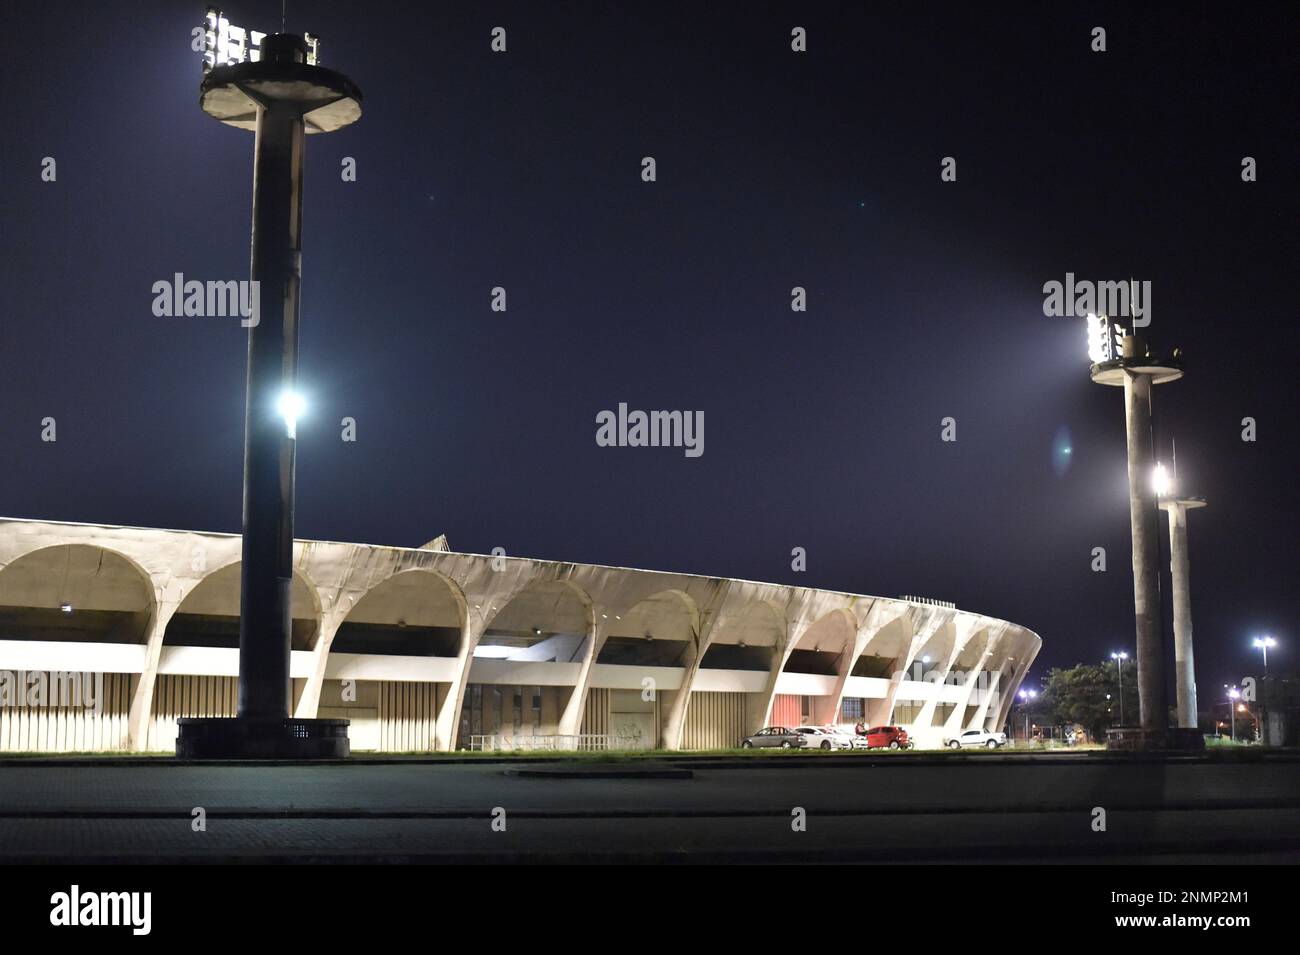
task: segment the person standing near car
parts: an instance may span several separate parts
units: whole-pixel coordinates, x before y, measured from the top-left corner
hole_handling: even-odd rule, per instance
[[[866,728],[864,720],[859,720],[855,727],[855,734],[858,736],[866,736]]]

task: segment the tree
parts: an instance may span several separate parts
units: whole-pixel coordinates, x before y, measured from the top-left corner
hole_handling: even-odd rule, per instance
[[[1119,724],[1120,706],[1119,671],[1114,661],[1109,661],[1096,665],[1078,664],[1070,668],[1053,668],[1043,680],[1043,691],[1032,711],[1052,724],[1079,724],[1086,728],[1093,739],[1104,738],[1106,727]],[[1125,673],[1123,711],[1125,722],[1131,725],[1138,720],[1138,700],[1135,675]]]

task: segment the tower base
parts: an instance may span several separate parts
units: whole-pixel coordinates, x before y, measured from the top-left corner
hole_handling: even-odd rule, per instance
[[[234,717],[230,718],[182,718],[178,720],[179,730],[176,746],[176,757],[187,759],[265,759],[272,760],[295,759],[345,759],[351,754],[347,730],[350,720],[342,719],[255,718]]]

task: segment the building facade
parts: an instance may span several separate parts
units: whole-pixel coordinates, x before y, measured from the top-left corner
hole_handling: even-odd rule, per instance
[[[441,537],[418,549],[315,541],[295,541],[292,616],[293,716],[348,718],[353,751],[417,752],[477,748],[726,748],[765,725],[897,723],[924,748],[966,729],[1003,727],[1017,688],[1041,646],[1040,637],[1020,625],[916,599],[892,599],[749,581],[449,551]],[[236,715],[241,538],[235,535],[0,518],[0,751],[174,751],[178,717]]]

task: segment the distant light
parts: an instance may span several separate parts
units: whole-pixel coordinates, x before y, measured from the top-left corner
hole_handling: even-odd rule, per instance
[[[1253,644],[1254,648],[1272,648],[1277,645],[1277,641],[1270,636],[1264,636],[1266,637],[1254,639]]]
[[[60,605],[60,610],[64,613],[69,613],[73,612],[73,606],[69,603],[64,603]]]
[[[305,399],[298,393],[287,388],[281,394],[277,403],[278,410],[285,423],[287,436],[292,439],[296,439],[296,425],[298,420],[304,413],[306,409]]]
[[[926,655],[922,657],[922,661],[924,664],[928,664],[930,662],[931,658],[927,655]]]
[[[1239,690],[1236,687],[1229,689],[1228,694],[1229,698],[1235,700],[1239,698],[1241,694]]]
[[[1172,488],[1172,481],[1164,464],[1157,464],[1154,470],[1153,477],[1153,486],[1155,491],[1158,496],[1163,497],[1167,496],[1170,492]]]
[[[1112,652],[1110,655],[1112,659],[1119,660],[1124,660],[1128,658],[1128,654],[1123,651],[1118,652]]]

